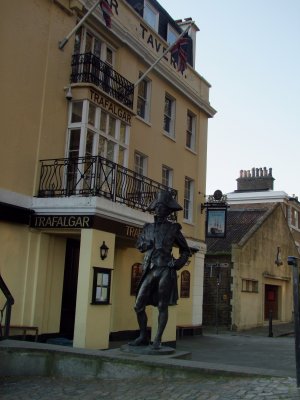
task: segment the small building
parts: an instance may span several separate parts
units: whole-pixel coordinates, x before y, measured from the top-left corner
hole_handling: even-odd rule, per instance
[[[237,207],[228,211],[227,222],[227,234],[225,238],[207,238],[207,252],[205,258],[204,296],[203,305],[203,325],[225,325],[232,330],[239,330],[261,326],[268,320],[271,314],[274,320],[282,322],[288,322],[292,320],[292,274],[291,267],[287,265],[287,255],[297,255],[297,249],[280,204],[276,204],[270,207]]]
[[[276,203],[280,203],[282,207],[288,223],[288,225],[293,235],[297,247],[300,251],[300,203],[297,196],[294,194],[290,196],[286,192],[274,190],[274,184],[275,178],[273,177],[272,168],[267,169],[266,167],[263,168],[253,168],[250,170],[241,170],[240,175],[237,179],[237,189],[233,192],[227,194],[228,203],[231,207],[243,205],[255,205],[257,207],[264,207]]]

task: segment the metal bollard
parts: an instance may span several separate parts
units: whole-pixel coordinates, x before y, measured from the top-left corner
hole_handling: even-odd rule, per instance
[[[268,337],[273,337],[272,322],[272,317],[273,319],[272,314],[272,310],[270,310],[269,315],[269,332]]]

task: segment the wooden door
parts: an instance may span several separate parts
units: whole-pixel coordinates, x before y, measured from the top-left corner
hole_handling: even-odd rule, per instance
[[[270,312],[272,312],[272,318],[274,319],[278,319],[278,286],[272,285],[265,285],[265,320],[268,320],[270,316]]]
[[[61,312],[60,331],[60,335],[61,335],[69,339],[73,339],[75,319],[76,301],[77,292],[78,270],[79,264],[80,242],[79,240],[69,239],[67,241],[65,261],[64,279],[63,288],[62,305]]]

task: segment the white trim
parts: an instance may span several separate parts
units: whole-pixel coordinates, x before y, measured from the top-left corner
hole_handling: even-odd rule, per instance
[[[57,198],[33,198],[33,202],[32,207],[34,211],[40,215],[43,214],[49,215],[53,214],[58,215],[88,214],[93,215],[100,215],[109,219],[132,225],[135,224],[141,226],[145,223],[149,222],[153,222],[153,215],[137,210],[135,210],[123,204],[116,203],[101,197],[89,197],[69,196],[71,197]]]

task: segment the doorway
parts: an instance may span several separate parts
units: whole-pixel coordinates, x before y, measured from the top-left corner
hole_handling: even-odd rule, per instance
[[[268,320],[270,316],[271,311],[272,313],[272,318],[274,319],[278,319],[278,286],[272,285],[265,285],[265,320]]]
[[[62,302],[61,312],[60,329],[60,335],[68,339],[72,340],[74,333],[76,302],[77,291],[78,271],[79,263],[80,245],[80,241],[75,239],[67,239],[65,260],[64,275],[63,289]]]

